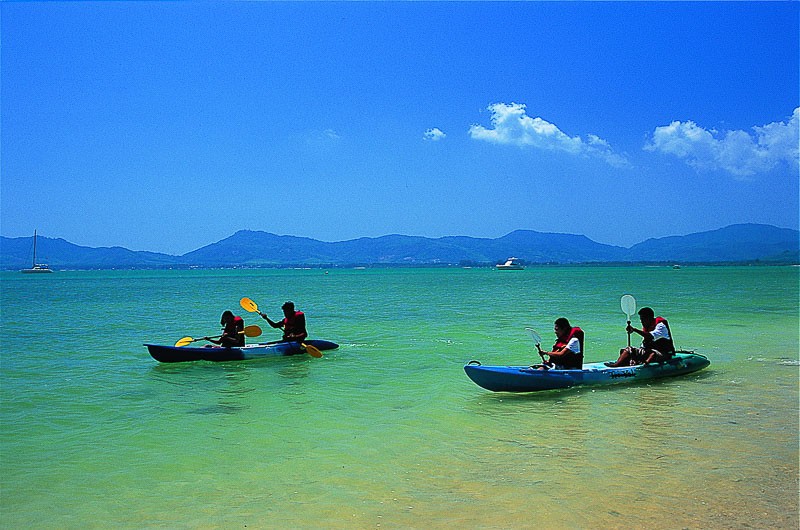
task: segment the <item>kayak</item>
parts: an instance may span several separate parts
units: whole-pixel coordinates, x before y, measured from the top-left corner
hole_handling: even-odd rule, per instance
[[[534,366],[482,366],[479,361],[471,361],[463,367],[467,376],[478,385],[488,390],[498,392],[529,392],[568,388],[581,385],[606,385],[648,380],[687,374],[700,370],[708,366],[710,362],[705,356],[688,352],[679,352],[667,362],[614,368],[606,366],[603,362],[584,364],[582,369],[569,369],[565,370],[555,369],[541,370]]]
[[[235,348],[229,348],[218,346],[192,347],[181,347],[149,344],[145,344],[150,354],[155,360],[164,363],[186,362],[203,360],[216,362],[258,359],[266,357],[285,356],[307,353],[300,343],[284,341],[259,344],[253,344]],[[308,340],[304,343],[322,350],[328,350],[338,348],[338,344],[324,340]]]

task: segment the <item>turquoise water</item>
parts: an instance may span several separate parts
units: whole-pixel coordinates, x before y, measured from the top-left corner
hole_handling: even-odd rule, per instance
[[[798,267],[688,267],[682,268],[543,267],[517,271],[463,269],[58,272],[44,277],[2,272],[2,337],[0,519],[4,528],[210,527],[233,528],[632,528],[798,528]],[[709,356],[713,365],[700,373],[650,384],[520,395],[488,393],[465,378],[462,365],[473,358],[487,364],[531,364],[538,359],[523,328],[530,325],[550,341],[553,319],[564,315],[587,332],[587,361],[610,359],[626,340],[619,298],[627,292],[669,319],[678,345]],[[243,362],[158,365],[146,352],[144,341],[171,344],[181,337],[213,334],[223,309],[233,309],[251,324],[264,324],[237,306],[246,295],[275,318],[284,299],[293,299],[308,315],[310,335],[342,344],[319,360],[303,356]],[[266,340],[280,336],[263,325]]]

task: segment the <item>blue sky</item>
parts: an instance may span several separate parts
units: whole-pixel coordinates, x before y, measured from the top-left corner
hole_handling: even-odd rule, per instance
[[[34,232],[88,246],[114,246],[181,254],[247,229],[336,241],[397,233],[433,237],[452,235],[499,237],[515,229],[584,234],[598,242],[628,246],[651,237],[686,234],[750,221],[798,229],[799,2],[564,3],[560,2],[314,3],[121,2],[2,3],[0,233],[13,238]]]

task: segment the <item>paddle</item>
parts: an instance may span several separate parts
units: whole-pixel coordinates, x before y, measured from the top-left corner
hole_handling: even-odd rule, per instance
[[[217,335],[219,336],[198,338],[196,339],[188,336],[183,338],[176,342],[175,347],[182,347],[194,342],[203,340],[207,340],[209,338],[219,338],[223,335]],[[253,325],[245,327],[244,331],[238,332],[243,334],[248,337],[256,337],[261,335],[262,331],[260,327],[256,325]]]
[[[636,299],[631,295],[627,294],[622,296],[620,302],[622,311],[626,314],[627,318],[627,324],[630,325],[632,316],[636,311]],[[631,345],[631,335],[632,334],[628,333],[628,347],[632,346]]]
[[[537,332],[529,327],[525,327],[526,330],[533,340],[542,359],[543,363],[546,363],[544,356],[540,348],[541,338]]]
[[[260,313],[257,304],[252,300],[247,297],[244,297],[240,300],[240,304],[242,308],[249,312]],[[319,349],[312,345],[304,343],[301,343],[301,346],[305,349],[307,353],[313,357],[318,358],[322,358],[322,353]]]
[[[249,312],[253,312],[258,313],[258,307],[256,303],[247,297],[243,297],[240,301],[240,304],[242,308]]]

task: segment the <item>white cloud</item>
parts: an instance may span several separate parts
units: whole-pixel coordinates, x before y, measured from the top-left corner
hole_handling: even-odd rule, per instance
[[[424,140],[435,141],[443,140],[446,136],[446,134],[438,128],[434,127],[425,131],[424,136]]]
[[[495,103],[487,108],[492,113],[491,120],[493,128],[489,129],[477,124],[470,126],[469,133],[473,139],[500,144],[506,144],[543,149],[563,151],[571,154],[597,157],[616,167],[620,167],[630,165],[625,156],[615,153],[608,142],[590,133],[585,141],[578,136],[571,137],[560,130],[557,126],[538,117],[532,118],[526,114],[526,105],[514,103]]]
[[[737,177],[745,178],[769,171],[784,162],[796,170],[800,166],[798,148],[800,141],[800,107],[797,107],[788,122],[776,122],[761,126],[754,126],[752,134],[746,131],[739,130],[720,133],[715,130],[707,130],[690,121],[683,122],[673,121],[670,125],[657,127],[645,149],[670,154],[685,160],[687,164],[699,170],[724,170]]]

